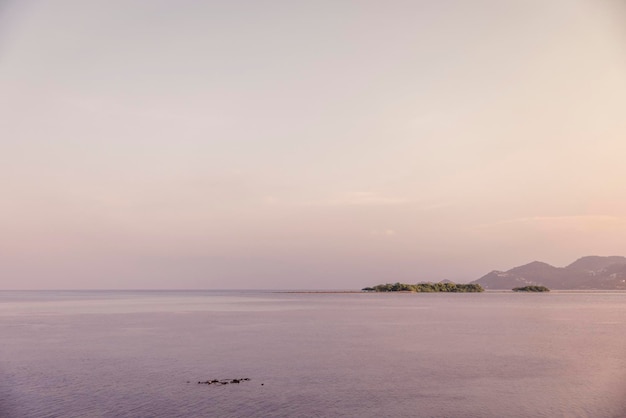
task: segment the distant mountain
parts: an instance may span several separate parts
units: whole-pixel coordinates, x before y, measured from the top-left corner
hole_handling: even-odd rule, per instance
[[[620,256],[609,256],[605,257],[597,256],[586,256],[579,259],[567,266],[566,269],[574,270],[578,270],[597,271],[604,269],[611,265],[616,264],[626,264],[626,257]]]
[[[505,271],[493,271],[471,283],[479,284],[486,289],[511,289],[515,287],[520,287],[534,285],[541,285],[553,289],[567,289],[571,290],[580,289],[626,290],[626,257],[618,256],[603,257],[599,256],[587,256],[579,259],[565,267],[555,267],[543,262],[536,261]]]

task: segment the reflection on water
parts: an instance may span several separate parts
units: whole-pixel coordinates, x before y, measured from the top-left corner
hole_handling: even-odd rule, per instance
[[[57,417],[217,416],[222,417],[400,416],[453,417],[626,417],[626,292],[571,292],[529,295],[498,292],[478,294],[304,294],[243,291],[115,291],[85,292],[0,292],[0,416]],[[250,376],[246,384],[217,387],[196,384],[201,380]]]

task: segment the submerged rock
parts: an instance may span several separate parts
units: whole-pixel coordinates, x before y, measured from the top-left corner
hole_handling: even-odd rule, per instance
[[[252,379],[248,378],[235,378],[233,379],[217,379],[202,381],[198,381],[198,384],[215,385],[221,385],[234,384],[238,384],[245,381],[249,381]]]

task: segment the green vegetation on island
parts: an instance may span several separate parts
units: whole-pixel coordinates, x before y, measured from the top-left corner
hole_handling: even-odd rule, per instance
[[[371,287],[362,288],[362,291],[371,292],[453,292],[457,293],[476,292],[483,292],[484,290],[480,284],[457,284],[450,282],[429,283],[407,284],[397,282],[393,284],[381,284]]]
[[[551,291],[547,287],[538,285],[529,285],[531,286],[517,287],[512,289],[512,291],[517,292],[547,292]]]

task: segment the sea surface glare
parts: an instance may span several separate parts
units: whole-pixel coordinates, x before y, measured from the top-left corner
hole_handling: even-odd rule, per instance
[[[283,293],[245,291],[1,291],[0,296],[0,417],[25,417],[385,417],[626,417],[626,292],[551,292],[547,294],[518,294],[510,292],[488,292],[477,294],[383,294]],[[238,384],[204,385],[198,380],[251,378]]]

